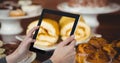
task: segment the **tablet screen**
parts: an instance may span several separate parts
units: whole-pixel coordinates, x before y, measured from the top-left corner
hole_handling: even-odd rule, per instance
[[[32,47],[36,49],[40,49],[41,51],[41,48],[48,48],[54,46],[63,40],[64,40],[70,36],[70,35],[74,34],[75,29],[77,24],[78,18],[79,20],[79,15],[76,15],[68,13],[57,11],[48,10],[44,9],[40,18],[38,19],[40,20],[35,22],[39,24],[37,25],[41,27],[35,32],[35,33],[33,38],[37,40],[36,41],[33,45],[32,43]]]

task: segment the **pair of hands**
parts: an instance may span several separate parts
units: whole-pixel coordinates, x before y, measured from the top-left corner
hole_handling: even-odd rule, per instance
[[[61,42],[60,41],[60,45],[59,43],[58,45],[50,59],[53,63],[74,63],[75,59],[75,45],[76,41],[74,39],[74,35],[72,35],[72,36],[65,40]],[[33,42],[34,42],[36,41],[32,39],[33,35],[33,32],[39,28],[39,26],[38,26],[36,27],[35,27],[28,32],[30,33],[28,33],[23,41],[22,43],[21,41],[21,43],[17,49],[11,54],[6,57],[7,63],[17,63],[18,59],[19,59],[25,56],[25,54],[26,56],[29,51],[30,44]]]

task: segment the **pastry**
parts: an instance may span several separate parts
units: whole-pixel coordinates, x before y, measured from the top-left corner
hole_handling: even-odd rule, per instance
[[[92,45],[97,48],[100,48],[109,43],[108,42],[108,41],[100,37],[92,37],[88,42]]]
[[[116,47],[120,48],[120,40],[114,40],[112,43],[113,48],[114,47]]]
[[[20,9],[16,9],[18,10],[11,10],[9,13],[10,18],[11,17],[15,17],[24,16],[26,15],[26,13]]]
[[[112,44],[106,44],[105,46],[104,44],[103,50],[105,50],[110,57],[113,58],[114,58],[117,53],[117,52],[112,46]]]
[[[40,47],[40,46],[44,46],[48,47],[53,45],[56,44],[59,37],[59,26],[57,22],[55,20],[44,18],[42,21],[39,32],[38,31],[38,35],[36,39],[35,46]],[[33,21],[33,22],[29,24],[31,25],[28,25],[27,34],[29,30],[36,26],[37,26],[38,20],[37,21]]]
[[[78,45],[77,52],[80,53],[88,54],[96,52],[96,49],[91,45],[87,43],[83,43],[83,44]]]
[[[78,45],[77,49],[76,60],[77,63],[83,63],[87,62],[86,59],[88,55],[93,53],[96,52],[96,49],[91,45],[87,43],[82,44]]]
[[[79,20],[75,31],[74,33],[75,37],[75,38],[77,41],[78,42],[84,41],[85,40],[89,38],[91,33],[91,31],[90,27],[86,24],[85,23],[82,18],[81,20],[80,18],[80,22]],[[64,40],[69,37],[74,23],[75,19],[73,18],[63,16],[63,18],[62,16],[59,22],[60,26],[60,33],[62,40]]]
[[[107,63],[111,60],[109,56],[110,55],[105,54],[107,53],[102,50],[100,48],[98,51],[88,55],[87,59],[85,60],[91,63]]]

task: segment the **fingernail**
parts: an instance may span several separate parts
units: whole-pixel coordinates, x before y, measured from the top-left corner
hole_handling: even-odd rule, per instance
[[[72,38],[75,38],[75,35],[71,35]]]

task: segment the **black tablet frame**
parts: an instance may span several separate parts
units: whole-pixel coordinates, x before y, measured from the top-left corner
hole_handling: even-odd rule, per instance
[[[74,22],[72,30],[70,34],[71,35],[73,35],[75,31],[77,24],[79,20],[80,15],[68,13],[54,10],[44,9],[43,8],[41,15],[39,19],[39,21],[37,25],[38,26],[40,26],[45,13],[53,14],[57,15],[70,17],[75,18],[75,22]],[[30,50],[36,52],[45,53],[45,51],[43,50],[38,49],[33,47],[34,43],[31,43]],[[38,28],[35,32],[34,37],[33,35],[33,39],[36,39],[39,29]]]

